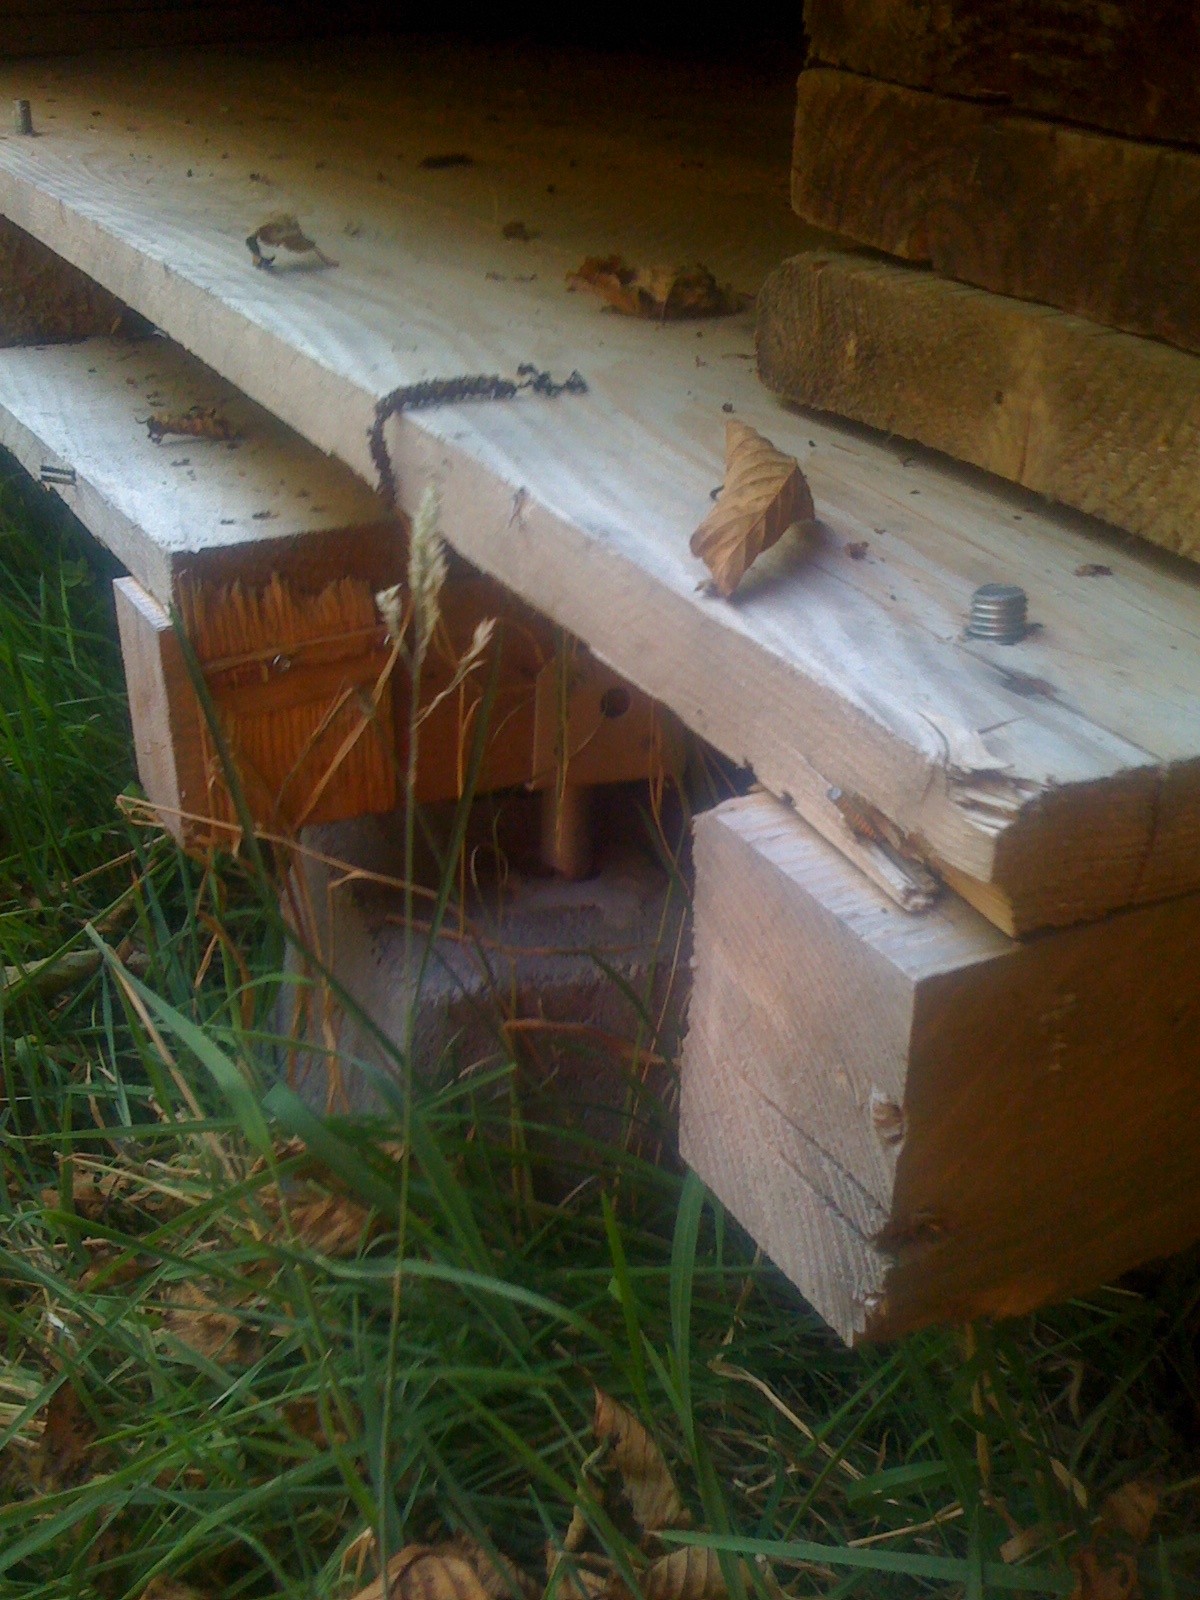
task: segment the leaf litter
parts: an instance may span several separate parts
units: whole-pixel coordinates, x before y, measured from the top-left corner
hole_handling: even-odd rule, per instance
[[[721,285],[709,269],[700,263],[673,267],[660,266],[638,267],[617,253],[607,256],[589,256],[567,277],[569,287],[595,293],[614,310],[626,316],[664,321],[719,317],[735,314],[744,308],[747,299],[728,285]]]

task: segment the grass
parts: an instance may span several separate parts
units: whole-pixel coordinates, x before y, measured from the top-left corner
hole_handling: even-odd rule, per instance
[[[647,1562],[692,1540],[727,1553],[700,1589],[659,1589],[656,1600],[707,1600],[725,1586],[739,1596],[1065,1594],[1182,1596],[1200,1589],[1199,1267],[1191,1257],[1030,1319],[919,1335],[891,1348],[846,1352],[691,1177],[640,1158],[636,1139],[607,1147],[537,1125],[519,1059],[404,1096],[381,1076],[384,1111],[371,1118],[319,1117],[287,1088],[277,1017],[288,980],[276,903],[252,862],[186,860],[166,838],[130,824],[114,804],[134,775],[106,570],[79,534],[8,493],[0,520],[0,947],[9,978],[0,997],[0,1209],[0,1595],[28,1600],[156,1595],[347,1597],[374,1578],[379,1551],[465,1534],[546,1586],[547,1549],[561,1549],[575,1507],[588,1533],[550,1582],[550,1598],[653,1590]],[[596,1463],[594,1389],[613,1396],[648,1427],[690,1510],[690,1527],[645,1537]],[[94,962],[55,994],[32,964],[70,951]]]

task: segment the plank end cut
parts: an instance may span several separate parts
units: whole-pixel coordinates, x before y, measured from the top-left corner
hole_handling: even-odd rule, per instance
[[[800,74],[792,178],[793,207],[807,223],[983,288],[1075,312],[1096,322],[1200,352],[1200,308],[1194,265],[1200,237],[1200,152],[1129,140],[822,68],[809,68]]]
[[[1108,330],[1079,317],[957,284],[926,271],[836,251],[815,251],[788,259],[768,277],[758,300],[757,347],[760,376],[774,392],[794,402],[828,411],[922,443],[1116,525],[1176,554],[1200,561],[1200,359],[1159,343]]]
[[[1141,1262],[1181,1249],[1200,1235],[1200,897],[1195,895],[1017,943],[951,895],[920,916],[906,915],[781,803],[756,793],[697,818],[694,983],[683,1062],[682,1155],[819,1313],[849,1342],[897,1336],[922,1325],[1017,1314],[1091,1288]]]

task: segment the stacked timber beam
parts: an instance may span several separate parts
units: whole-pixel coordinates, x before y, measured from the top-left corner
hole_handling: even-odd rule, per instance
[[[762,376],[777,393],[934,446],[1185,555],[1200,558],[1200,278],[1200,116],[1194,91],[1196,22],[1189,7],[1168,3],[993,6],[981,0],[810,0],[806,13],[814,62],[800,77],[792,179],[793,205],[808,222],[892,257],[891,262],[840,251],[810,251],[791,260],[767,283],[760,308],[759,349]]]
[[[951,893],[907,916],[766,793],[720,807],[697,822],[696,969],[681,1105],[684,1154],[844,1338],[891,1336],[927,1322],[1023,1312],[1189,1243],[1199,1234],[1200,900],[1184,873],[1158,878],[1150,906],[1095,918],[1067,887],[1077,868],[1045,852],[1035,869],[1075,906],[1074,918],[1005,918],[954,871],[940,872],[1009,936]],[[1200,149],[1195,18],[1188,6],[972,0],[807,0],[811,63],[799,80],[791,195],[799,216],[844,242],[796,255],[768,276],[757,305],[759,374],[780,397],[930,446],[1200,561]],[[1035,689],[1025,639],[1009,651],[1014,678]],[[1200,593],[1180,569],[1175,573],[1200,625]],[[1078,574],[1112,574],[1101,548]]]

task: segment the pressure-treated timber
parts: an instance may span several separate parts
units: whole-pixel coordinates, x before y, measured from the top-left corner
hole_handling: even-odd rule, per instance
[[[800,75],[792,179],[793,205],[806,221],[861,243],[1000,293],[1049,304],[1129,332],[1158,337],[1185,349],[1200,350],[1200,152],[1141,143],[825,69],[809,69]]]
[[[704,260],[720,279],[750,291],[808,236],[778,203],[778,153],[793,87],[740,80],[730,69],[614,73],[609,59],[410,48],[289,57],[284,67],[183,54],[20,71],[28,95],[56,95],[55,120],[38,141],[0,140],[0,209],[163,327],[310,440],[375,482],[369,438],[377,403],[397,385],[536,364],[561,379],[577,367],[589,393],[410,411],[384,429],[402,508],[411,512],[428,482],[442,486],[444,529],[455,548],[555,622],[829,832],[847,829],[829,794],[876,813],[1007,928],[1063,924],[1200,885],[1200,712],[1193,689],[1200,663],[1195,587],[1105,536],[972,476],[776,403],[756,380],[749,315],[693,325],[624,320],[566,285],[566,274],[602,244],[640,262]],[[821,522],[816,553],[797,562],[786,539],[760,561],[731,603],[710,595],[687,543],[722,475],[725,406],[802,460]],[[961,632],[974,586],[995,579],[1023,584],[1040,630],[1010,650],[966,641]],[[254,270],[244,239],[265,215],[288,207],[337,265]],[[474,165],[422,166],[440,152],[469,153]],[[1095,563],[1111,566],[1112,582],[1075,577]],[[504,237],[510,217],[535,239]]]
[[[1143,0],[1116,5],[1107,0],[805,0],[804,11],[810,62],[959,97],[977,99],[1145,139],[1200,144],[1200,19],[1191,0]]]
[[[1195,895],[1015,944],[952,895],[918,917],[903,914],[812,831],[769,796],[753,794],[697,818],[694,983],[683,1059],[681,1144],[684,1156],[819,1311],[847,1340],[898,1335],[924,1323],[1017,1313],[1089,1288],[1143,1260],[1179,1249],[1200,1235],[1200,896]]]
[[[769,276],[759,296],[757,343],[760,375],[772,390],[787,400],[829,411],[926,444],[1114,523],[1181,555],[1200,560],[1200,358],[1159,343],[1106,329],[1079,317],[958,284],[926,271],[842,252],[814,251],[789,259]]]

